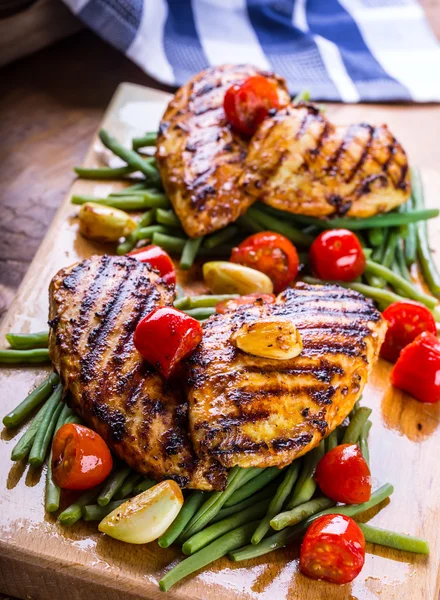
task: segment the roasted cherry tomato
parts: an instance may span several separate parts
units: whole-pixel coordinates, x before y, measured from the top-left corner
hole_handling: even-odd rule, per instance
[[[277,88],[275,84],[263,76],[255,76],[247,78],[243,83],[232,85],[227,91],[224,98],[224,108],[227,119],[236,130],[245,135],[253,135],[259,125],[268,115],[270,110],[278,109],[280,105]]]
[[[371,495],[371,480],[369,468],[357,444],[344,444],[337,446],[325,454],[318,464],[315,475],[315,479],[323,493],[334,501],[349,504],[355,504],[364,502],[369,500]]]
[[[310,258],[313,271],[319,278],[332,281],[351,281],[355,279],[363,273],[365,266],[365,258],[363,250],[358,238],[353,232],[343,229],[335,229],[322,232],[314,241],[310,250]]]
[[[52,469],[54,482],[60,487],[65,489],[82,490],[91,488],[99,484],[106,479],[112,468],[112,458],[109,448],[101,436],[89,428],[78,424],[68,423],[59,428],[54,438],[52,448]]]
[[[434,403],[440,401],[440,342],[436,336],[428,332],[424,332],[417,337],[414,341],[403,348],[391,374],[391,381],[394,386],[404,390],[412,395],[418,400],[425,403]]]
[[[314,579],[321,579],[332,583],[343,584],[351,582],[361,572],[365,559],[365,540],[362,531],[354,520],[344,515],[331,514],[321,516],[312,522],[307,531],[301,546],[300,557],[300,569],[303,574]]]
[[[265,273],[273,282],[275,294],[283,290],[294,280],[297,275],[299,266],[299,258],[295,247],[287,238],[280,234],[268,231],[254,234],[245,239],[238,247],[234,247],[229,261],[250,267]]]
[[[154,269],[158,270],[164,282],[169,285],[176,283],[176,276],[174,266],[171,258],[163,249],[156,245],[149,245],[144,247],[134,250],[128,254],[141,262],[150,264]]]
[[[216,305],[216,312],[222,314],[229,312],[234,311],[240,306],[245,305],[251,305],[258,301],[259,304],[273,304],[276,298],[274,294],[264,294],[254,293],[227,300],[220,302]]]
[[[381,357],[392,362],[396,362],[402,349],[410,343],[419,335],[425,331],[436,334],[436,325],[435,320],[430,310],[424,306],[420,304],[409,302],[396,302],[387,307],[383,312],[383,316],[388,322],[388,328],[385,339],[381,348],[380,353]]]
[[[203,334],[201,324],[195,319],[172,307],[162,307],[154,310],[139,322],[135,330],[134,343],[136,348],[143,358],[153,365],[165,378],[170,377],[179,362],[189,354],[200,342]]]

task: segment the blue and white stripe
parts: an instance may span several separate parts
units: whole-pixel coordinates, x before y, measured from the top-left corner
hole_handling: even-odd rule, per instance
[[[175,86],[185,83],[192,75],[209,66],[226,63],[251,63],[261,68],[273,70],[286,78],[292,94],[308,88],[314,100],[340,100],[346,102],[373,101],[395,101],[440,102],[440,46],[433,34],[417,0],[65,0],[74,13],[101,36],[123,52],[149,74],[161,82]]]

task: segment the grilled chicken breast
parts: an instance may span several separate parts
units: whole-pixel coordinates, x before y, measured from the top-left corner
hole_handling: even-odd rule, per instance
[[[386,329],[385,321],[370,301],[358,293],[335,285],[317,286],[298,284],[296,288],[289,288],[278,297],[276,304],[243,306],[233,312],[213,316],[205,322],[203,340],[188,361],[190,417],[191,433],[196,452],[201,457],[216,457],[225,467],[283,466],[309,451],[342,422],[360,396],[379,351]],[[301,333],[303,349],[300,355],[290,360],[278,360],[256,357],[238,350],[230,341],[231,334],[243,324],[269,317],[281,317],[289,319]]]
[[[251,140],[240,183],[243,190],[271,206],[289,212],[320,217],[335,215],[345,215],[353,217],[367,217],[391,210],[408,200],[410,193],[408,162],[404,150],[385,125],[375,127],[364,123],[347,126],[335,126],[316,108],[311,105],[290,105],[264,121]]]
[[[290,100],[284,80],[270,73],[264,73],[249,65],[224,65],[210,68],[198,74],[177,91],[167,108],[161,122],[157,144],[156,159],[164,187],[187,234],[191,237],[197,237],[213,232],[236,220],[256,200],[247,190],[238,188],[238,180],[242,174],[243,162],[246,156],[248,142],[232,130],[225,117],[223,106],[224,95],[232,84],[241,82],[250,76],[263,74],[277,84],[281,106],[287,104]]]
[[[226,482],[225,469],[210,458],[197,459],[188,436],[187,405],[176,388],[171,387],[155,370],[142,360],[133,343],[133,336],[137,323],[154,308],[172,303],[175,289],[166,286],[157,273],[131,257],[94,256],[90,259],[60,271],[52,280],[50,288],[50,355],[65,387],[71,394],[72,405],[86,423],[101,435],[117,455],[138,472],[157,479],[172,478],[182,486],[206,490],[223,488]]]

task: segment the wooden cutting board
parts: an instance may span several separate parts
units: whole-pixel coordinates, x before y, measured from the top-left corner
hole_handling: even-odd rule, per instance
[[[373,426],[370,439],[371,464],[375,488],[388,481],[396,487],[392,499],[368,517],[376,525],[428,538],[432,555],[424,557],[368,545],[365,566],[361,574],[352,584],[339,587],[306,579],[299,573],[296,546],[281,550],[248,563],[233,563],[225,559],[176,586],[165,597],[156,584],[169,564],[180,559],[178,549],[161,550],[155,543],[144,546],[127,545],[97,533],[96,524],[79,523],[69,529],[60,526],[53,515],[44,515],[45,470],[34,470],[23,464],[10,462],[9,455],[19,433],[2,430],[0,445],[0,591],[22,598],[53,600],[99,600],[168,598],[178,600],[369,600],[398,600],[402,599],[437,600],[440,581],[440,481],[438,467],[440,406],[423,405],[389,385],[390,364],[380,361],[364,394],[364,404],[373,408]],[[0,327],[0,339],[8,331],[37,331],[47,328],[48,283],[58,269],[94,254],[112,250],[85,240],[77,233],[76,207],[70,205],[70,193],[59,210],[27,274],[12,306]],[[427,191],[428,205],[439,206],[440,176],[433,170],[440,162],[436,132],[429,128],[434,108],[426,107],[426,130],[422,131],[423,118],[418,124],[420,109],[370,106],[329,106],[329,113],[339,124],[354,121],[387,122],[408,150],[413,163],[421,165]],[[155,129],[169,95],[135,85],[124,84],[118,90],[104,118],[103,126],[125,142],[147,130]],[[0,368],[1,414],[5,414],[45,377],[49,368],[37,367]],[[103,196],[122,185],[118,183],[75,181],[72,192]],[[191,273],[178,275],[189,291],[200,292],[197,266]],[[83,164],[90,166],[100,165],[94,141]],[[438,246],[440,239],[440,219],[430,223],[431,239]]]

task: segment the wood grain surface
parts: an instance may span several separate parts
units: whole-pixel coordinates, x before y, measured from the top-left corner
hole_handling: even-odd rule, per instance
[[[438,519],[440,512],[440,480],[436,477],[439,434],[440,406],[423,405],[391,387],[388,380],[390,365],[381,360],[364,394],[364,403],[373,408],[373,426],[370,443],[374,488],[389,480],[396,488],[391,500],[367,516],[374,524],[428,538],[432,552],[428,558],[368,545],[366,564],[361,574],[352,584],[340,587],[309,581],[298,572],[297,547],[291,547],[249,563],[234,564],[225,559],[172,589],[167,597],[176,600],[297,600],[401,599],[433,600],[437,598],[439,582],[440,534]],[[157,582],[169,564],[180,557],[177,549],[160,550],[156,543],[135,547],[97,534],[95,525],[82,523],[70,528],[61,528],[53,516],[44,515],[44,471],[30,469],[22,463],[13,464],[8,458],[16,436],[3,431],[0,446],[0,590],[19,597],[40,599],[59,598],[89,600],[108,598],[152,599],[165,597],[157,588]],[[44,328],[47,317],[47,284],[57,269],[104,249],[85,240],[77,233],[76,207],[70,205],[68,193],[49,230],[0,329],[1,338],[7,330],[32,331]],[[408,111],[392,107],[364,106],[344,107],[330,107],[330,115],[339,122],[362,121],[386,121],[408,149],[413,162],[422,166],[429,204],[437,205],[440,192],[439,156],[433,129],[423,125],[420,115],[409,118]],[[104,126],[125,142],[140,132],[156,127],[166,99],[162,93],[127,84],[120,89],[104,120]],[[44,375],[44,368],[1,368],[2,411],[10,410]],[[75,181],[73,188],[74,193],[106,194],[120,183]],[[99,163],[92,144],[84,163],[90,167]],[[440,223],[430,223],[432,240],[440,241]],[[193,290],[192,278],[197,276],[196,268],[184,283]],[[437,108],[428,107],[430,121],[435,118]]]

